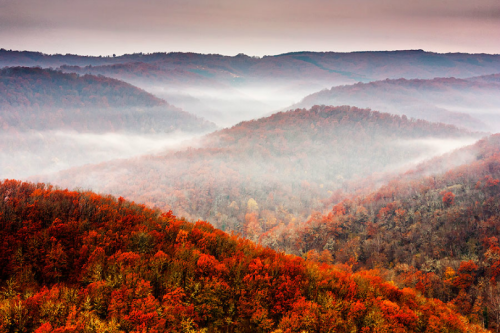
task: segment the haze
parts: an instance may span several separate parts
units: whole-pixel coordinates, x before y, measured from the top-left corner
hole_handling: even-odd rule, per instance
[[[28,0],[24,1],[0,0],[0,46],[7,49],[34,50],[50,53],[67,53],[105,55],[139,52],[180,51],[234,55],[241,52],[258,56],[295,51],[355,51],[409,49],[419,48],[442,52],[500,53],[500,3],[496,0],[441,0],[437,1],[425,0],[412,1],[384,0],[328,1],[322,0],[232,1],[228,0],[206,1],[151,0],[145,1],[127,0],[89,1],[41,0]]]

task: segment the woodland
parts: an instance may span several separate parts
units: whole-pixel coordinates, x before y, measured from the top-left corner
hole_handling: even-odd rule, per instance
[[[44,332],[298,332],[500,332],[500,143],[499,82],[500,56],[483,54],[439,54],[419,50],[384,52],[323,53],[299,52],[260,57],[186,53],[140,53],[109,57],[48,54],[0,49],[0,316],[0,333]]]

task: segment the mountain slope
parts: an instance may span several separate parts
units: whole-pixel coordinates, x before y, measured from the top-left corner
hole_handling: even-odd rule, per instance
[[[20,178],[47,172],[53,172],[74,166],[100,162],[116,158],[124,158],[153,152],[179,141],[183,138],[202,135],[216,128],[214,124],[183,111],[140,89],[122,81],[101,76],[68,74],[50,69],[15,67],[0,70],[0,162],[0,179],[14,177]]]
[[[123,130],[139,132],[183,130],[202,131],[213,129],[213,125],[169,105],[164,101],[136,87],[121,81],[100,76],[68,74],[53,70],[37,68],[14,67],[0,70],[0,124],[5,128],[11,128],[19,130],[50,130],[61,129],[82,130],[94,132],[116,131]]]
[[[237,231],[252,239],[260,233],[282,222],[290,223],[298,218],[303,219],[309,215],[311,210],[323,208],[322,199],[326,199],[347,180],[362,178],[374,173],[405,168],[410,164],[440,152],[439,145],[461,144],[464,139],[468,143],[476,134],[460,130],[452,126],[409,120],[404,117],[344,106],[340,107],[314,107],[310,110],[300,109],[276,114],[270,117],[242,123],[232,128],[219,131],[202,138],[197,147],[122,161],[113,161],[108,163],[69,170],[55,175],[36,178],[69,187],[77,186],[119,195],[167,210],[174,209],[176,214],[190,218],[208,220],[219,228]]]
[[[479,327],[469,323],[439,301],[424,298],[408,288],[401,290],[369,272],[353,274],[325,264],[320,266],[292,256],[270,250],[216,230],[205,222],[190,223],[177,219],[170,213],[160,213],[114,197],[54,189],[41,184],[29,184],[11,180],[0,183],[0,263],[3,268],[0,272],[0,331],[5,332],[80,332],[87,330],[114,332],[162,331],[177,332],[257,332],[290,332],[303,331],[326,332],[378,331],[405,332],[484,332]]]
[[[307,107],[320,104],[331,105],[348,104],[360,107],[370,107],[386,112],[397,114],[404,114],[410,117],[438,122],[443,122],[477,130],[495,130],[497,124],[491,124],[486,114],[499,115],[500,95],[500,83],[494,80],[495,75],[465,79],[447,78],[437,78],[430,80],[415,79],[411,80],[402,79],[378,81],[369,83],[358,83],[353,85],[339,86],[307,96],[294,107]]]
[[[278,227],[261,237],[262,244],[292,253],[313,254],[326,250],[332,254],[334,262],[348,262],[353,259],[358,266],[367,269],[376,267],[389,270],[389,275],[402,286],[415,286],[425,295],[435,297],[454,305],[458,311],[492,328],[500,328],[500,318],[497,306],[499,291],[497,284],[500,273],[500,250],[498,240],[500,236],[500,134],[486,138],[473,145],[425,163],[413,171],[395,178],[388,184],[374,191],[355,196],[350,196],[334,205],[332,210],[326,214],[314,213],[307,223],[296,226]],[[455,164],[466,156],[469,161],[436,174],[443,166]]]
[[[129,84],[121,81],[101,76],[100,77],[89,75],[80,76],[75,74],[65,74],[59,71],[38,68],[18,67],[5,68],[0,71],[1,96],[0,105],[1,109],[8,109],[20,107],[34,109],[46,107],[63,108],[112,107],[138,106],[147,107],[166,105],[166,103],[152,95]]]

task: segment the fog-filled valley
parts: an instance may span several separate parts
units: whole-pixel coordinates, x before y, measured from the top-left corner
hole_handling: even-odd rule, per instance
[[[38,68],[12,67],[0,70],[0,125],[2,129],[0,136],[0,172],[3,178],[24,178],[42,173],[53,172],[76,166],[119,158],[124,158],[157,151],[216,129],[214,124],[185,112],[150,94],[122,81],[89,75],[65,74],[60,71]]]
[[[171,210],[192,220],[203,219],[224,230],[237,231],[254,240],[264,231],[277,225],[307,218],[311,211],[323,209],[322,201],[328,198],[333,192],[344,189],[345,182],[370,176],[374,173],[397,172],[403,171],[417,162],[440,153],[446,144],[456,147],[462,144],[472,143],[482,135],[458,129],[452,126],[418,121],[373,111],[348,107],[314,107],[310,110],[300,109],[276,114],[270,117],[241,123],[229,129],[219,131],[202,138],[199,147],[185,149],[65,171],[54,176],[41,177],[36,180],[72,187],[89,188],[105,193],[110,193],[167,210]]]
[[[187,53],[141,53],[99,57],[0,50],[0,267],[0,332],[13,332],[21,321],[25,332],[80,332],[92,322],[104,332],[172,331],[177,332],[439,332],[486,332],[500,329],[500,243],[500,55],[426,52],[421,50],[381,52],[297,52],[261,57]],[[61,309],[48,316],[46,308],[55,301]],[[30,314],[24,322],[14,313],[19,308]]]
[[[203,219],[224,230],[230,230],[256,241],[262,233],[277,226],[303,222],[315,211],[326,211],[335,200],[368,187],[373,189],[422,162],[467,145],[496,130],[499,117],[500,59],[497,55],[442,54],[420,51],[329,53],[298,52],[275,56],[251,57],[241,54],[233,57],[187,53],[130,54],[116,57],[89,57],[0,50],[0,64],[6,66],[0,73],[0,124],[3,128],[0,155],[1,176],[48,182],[70,188],[80,188],[118,195],[192,219]],[[469,162],[463,158],[454,164]],[[217,128],[226,128],[210,134]]]
[[[213,54],[173,53],[132,54],[113,57],[86,57],[74,55],[46,55],[41,53],[0,50],[0,66],[37,66],[57,68],[69,73],[102,75],[128,82],[149,92],[184,110],[213,122],[222,127],[232,126],[241,121],[253,119],[274,113],[302,100],[306,95],[335,86],[389,79],[432,79],[439,77],[467,78],[500,73],[500,63],[498,56],[483,54],[442,54],[413,50],[409,51],[341,53],[329,52],[297,52],[273,56],[251,57],[242,54],[232,57]],[[332,105],[346,104],[361,107],[369,107],[375,110],[391,112],[396,110],[384,110],[372,105],[359,105],[348,103],[336,103]],[[435,117],[432,121],[443,121]]]

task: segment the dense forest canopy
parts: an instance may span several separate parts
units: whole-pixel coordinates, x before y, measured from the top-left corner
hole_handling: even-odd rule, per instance
[[[471,332],[500,331],[500,134],[488,134],[500,130],[500,56],[483,54],[440,54],[419,50],[384,52],[297,52],[263,57],[207,55],[192,53],[139,53],[105,58],[0,50],[0,295],[0,333],[35,332],[298,332]],[[22,178],[43,183],[30,183],[3,178]]]
[[[326,214],[314,213],[306,223],[293,226],[278,226],[261,236],[260,242],[275,249],[317,258],[325,251],[332,256],[334,262],[345,263],[352,262],[360,269],[386,269],[388,275],[403,285],[413,287],[429,297],[435,297],[454,305],[459,312],[481,322],[489,322],[490,327],[498,329],[500,324],[499,291],[497,281],[500,276],[499,220],[500,184],[500,134],[486,138],[471,146],[423,164],[414,170],[394,179],[379,189],[359,195],[348,197],[334,205],[332,210]],[[432,172],[441,165],[450,165],[467,154],[473,156],[473,161],[449,169],[440,175]]]
[[[108,196],[100,196],[90,192],[72,192],[47,186],[7,180],[0,183],[0,284],[3,288],[0,297],[0,332],[7,332],[217,332],[297,332],[301,331],[320,332],[484,332],[481,328],[469,322],[440,301],[425,298],[409,288],[399,289],[394,284],[384,281],[374,272],[351,273],[349,268],[309,262],[294,256],[276,252],[215,229],[206,222],[189,223],[178,219],[169,212],[164,213]]]

